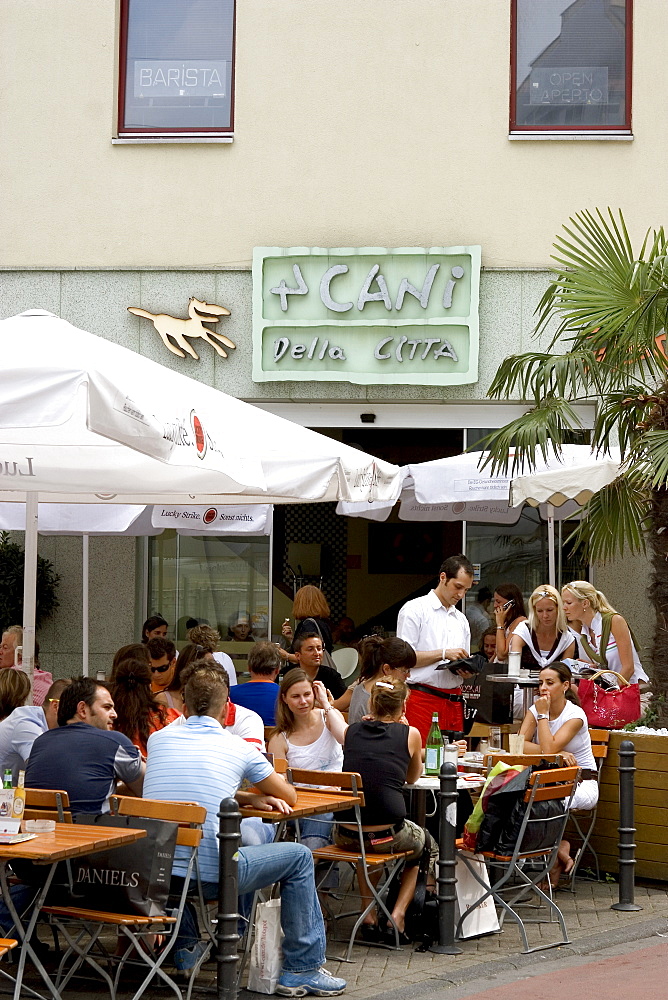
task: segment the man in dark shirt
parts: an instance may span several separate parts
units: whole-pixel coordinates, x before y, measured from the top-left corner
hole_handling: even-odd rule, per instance
[[[323,651],[323,646],[321,638],[314,634],[298,635],[293,644],[294,652],[297,658],[297,666],[304,670],[311,681],[320,680],[331,693],[335,701],[345,694],[347,687],[341,675],[334,669],[322,663]]]
[[[275,726],[275,708],[279,690],[276,680],[281,664],[277,646],[273,642],[256,642],[248,654],[248,669],[250,673],[250,681],[244,684],[238,684],[230,687],[230,700],[233,704],[252,710],[262,717],[265,726]]]
[[[99,813],[109,811],[109,796],[114,793],[117,781],[123,781],[136,795],[141,795],[145,768],[139,751],[126,736],[111,729],[116,716],[110,693],[104,685],[90,678],[80,677],[61,693],[58,709],[58,727],[42,734],[34,742],[26,768],[25,783],[27,788],[60,789],[68,791],[72,813]]]

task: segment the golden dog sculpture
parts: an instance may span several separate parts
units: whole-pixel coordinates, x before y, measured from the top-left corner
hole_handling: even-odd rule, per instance
[[[196,360],[200,357],[185,337],[201,338],[211,345],[223,358],[229,356],[220,343],[231,349],[235,349],[235,343],[223,334],[205,327],[204,323],[217,323],[220,317],[230,315],[230,311],[226,308],[190,297],[188,309],[189,319],[185,320],[165,314],[154,314],[137,307],[128,307],[129,312],[140,317],[150,319],[168,349],[179,357],[184,358],[186,352]],[[176,342],[177,347],[171,342],[170,337]]]

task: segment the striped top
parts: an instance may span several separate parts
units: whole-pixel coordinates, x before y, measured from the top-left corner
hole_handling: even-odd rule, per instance
[[[257,749],[242,739],[226,732],[217,720],[209,716],[190,716],[183,725],[171,725],[151,735],[148,742],[148,757],[143,792],[145,798],[173,801],[196,802],[207,809],[203,838],[199,848],[199,862],[203,881],[218,882],[218,821],[217,814],[222,799],[234,796],[245,778],[254,785],[273,774],[273,767]],[[182,877],[186,874],[188,848],[177,848],[173,873]]]

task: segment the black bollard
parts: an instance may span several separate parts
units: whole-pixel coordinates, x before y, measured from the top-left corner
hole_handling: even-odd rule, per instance
[[[634,902],[635,850],[634,801],[635,747],[633,742],[626,740],[619,745],[619,825],[618,829],[619,837],[618,847],[619,853],[618,861],[619,871],[619,902],[612,904],[611,909],[625,911],[638,911],[643,909]]]
[[[457,766],[451,762],[444,762],[440,770],[440,789],[438,793],[439,807],[439,853],[437,887],[439,934],[439,940],[429,947],[429,951],[441,954],[459,954],[463,951],[455,944],[456,864],[456,855],[455,844],[456,838],[457,794]]]
[[[221,801],[218,815],[219,821],[219,887],[216,937],[217,945],[216,955],[217,963],[217,993],[219,1000],[237,1000],[237,955],[238,933],[238,873],[236,856],[240,843],[240,827],[241,815],[235,798],[228,798]]]

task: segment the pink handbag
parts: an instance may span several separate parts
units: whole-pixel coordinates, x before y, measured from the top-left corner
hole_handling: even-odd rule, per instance
[[[639,683],[631,683],[616,671],[601,670],[589,678],[581,679],[578,686],[578,695],[583,709],[591,726],[613,729],[622,729],[625,725],[637,721],[641,714]],[[604,673],[612,673],[619,679],[620,689],[605,690],[594,681]]]

